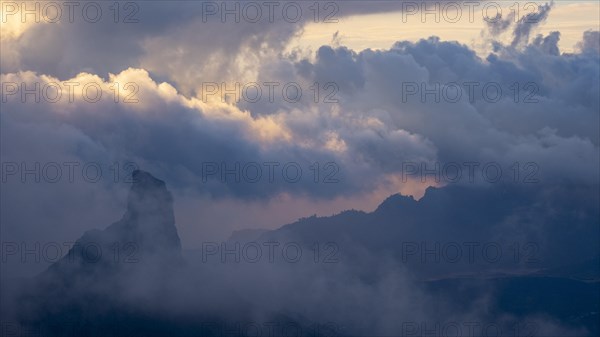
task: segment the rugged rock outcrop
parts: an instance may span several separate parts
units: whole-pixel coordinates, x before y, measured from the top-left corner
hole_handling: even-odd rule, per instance
[[[65,256],[29,283],[23,286],[24,290],[20,303],[20,320],[25,326],[29,325],[42,330],[45,335],[64,335],[74,330],[83,335],[91,335],[108,333],[107,327],[131,334],[132,330],[147,335],[153,328],[144,329],[155,315],[149,308],[156,308],[158,303],[168,300],[170,284],[182,270],[181,242],[176,229],[173,208],[173,199],[164,182],[143,171],[137,170],[132,173],[133,183],[129,194],[126,212],[122,218],[105,229],[88,231],[76,242]],[[94,331],[94,324],[99,324],[99,331]],[[80,325],[92,330],[81,330]]]

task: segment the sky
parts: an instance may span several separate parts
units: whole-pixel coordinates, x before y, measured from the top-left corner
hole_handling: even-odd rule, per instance
[[[338,31],[338,37],[336,41],[355,50],[369,49],[387,49],[395,42],[401,40],[417,41],[423,37],[423,32],[431,30],[431,35],[435,35],[445,40],[454,40],[467,45],[477,51],[480,55],[485,56],[487,51],[486,46],[480,42],[481,32],[485,27],[484,15],[473,15],[472,23],[468,18],[467,6],[461,8],[464,12],[460,19],[452,19],[459,13],[453,8],[449,8],[446,17],[440,15],[439,22],[435,22],[435,17],[431,14],[423,21],[421,13],[407,14],[403,17],[402,12],[379,13],[363,15],[357,15],[341,18],[338,23],[324,25],[311,23],[305,29],[304,34],[291,44],[315,49],[321,45],[331,43],[333,35]],[[544,24],[536,28],[536,32],[546,35],[554,30],[559,30],[561,34],[561,39],[558,44],[562,52],[575,52],[577,43],[581,40],[582,31],[597,29],[600,18],[600,3],[591,1],[556,1],[551,15]],[[514,1],[496,1],[504,14],[514,13],[516,9]],[[523,14],[533,9],[525,9],[526,2],[521,1],[519,7]],[[488,16],[492,19],[496,12],[496,7],[490,7]],[[504,40],[511,37],[507,35]]]
[[[482,166],[502,167],[504,179],[533,179],[549,184],[562,181],[586,184],[598,183],[599,156],[598,71],[600,4],[588,1],[502,2],[487,12],[496,19],[485,22],[478,2],[471,23],[464,4],[453,3],[464,11],[460,19],[436,23],[433,15],[420,18],[420,2],[322,2],[316,8],[309,2],[293,2],[285,13],[276,7],[271,21],[265,6],[257,23],[251,7],[236,23],[235,15],[220,16],[221,4],[185,1],[119,2],[118,10],[104,2],[77,6],[71,19],[63,6],[58,20],[55,6],[41,1],[42,14],[21,16],[21,2],[2,1],[1,51],[2,109],[1,119],[2,191],[2,236],[20,242],[76,240],[85,229],[102,228],[119,218],[126,198],[128,173],[136,166],[166,181],[175,197],[176,222],[184,248],[196,248],[203,239],[225,240],[235,229],[274,228],[312,214],[331,215],[347,209],[373,210],[394,192],[421,198],[427,187],[450,184],[491,184],[481,178]],[[458,162],[463,175],[456,183],[430,175],[421,180],[423,168],[452,168]],[[473,182],[467,179],[466,161],[479,163]],[[455,101],[453,82],[462,87],[462,96]],[[472,99],[464,82],[476,83]],[[23,92],[39,84],[38,95]],[[494,17],[495,8],[502,8],[503,16]],[[435,87],[438,94],[421,95]],[[228,2],[246,9],[247,3]],[[292,16],[299,7],[304,15]],[[55,179],[58,165],[61,175]]]

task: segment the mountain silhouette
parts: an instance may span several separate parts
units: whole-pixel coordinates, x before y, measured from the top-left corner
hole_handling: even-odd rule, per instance
[[[335,242],[339,251],[348,261],[359,261],[369,253],[379,260],[384,257],[389,257],[400,265],[407,266],[424,277],[435,278],[444,277],[451,273],[467,273],[504,270],[512,272],[517,270],[534,272],[543,269],[569,265],[598,257],[599,249],[597,215],[600,211],[599,186],[556,185],[552,187],[533,185],[498,184],[494,186],[477,186],[451,185],[439,188],[430,187],[420,200],[398,194],[388,197],[373,212],[345,211],[333,216],[304,218],[256,237],[257,241],[300,242],[310,247],[316,243]],[[498,259],[492,263],[485,259],[493,249],[500,250]],[[472,248],[473,261],[467,257]],[[449,257],[459,255],[456,260]]]
[[[181,243],[176,229],[173,208],[173,199],[164,182],[141,170],[137,170],[132,173],[133,183],[128,197],[127,210],[120,220],[110,225],[104,230],[92,230],[85,232],[83,236],[77,240],[66,256],[49,268],[46,274],[87,272],[100,271],[109,274],[117,271],[105,269],[110,268],[118,269],[125,266],[129,269],[134,269],[141,265],[146,266],[168,265],[181,262]]]
[[[429,189],[421,200],[393,194],[370,213],[352,210],[328,217],[311,216],[273,230],[250,230],[234,233],[227,243],[240,242],[300,243],[306,255],[301,263],[271,263],[264,259],[256,264],[247,264],[199,263],[202,256],[184,255],[175,224],[172,196],[164,182],[139,169],[132,174],[133,181],[123,217],[103,230],[88,230],[73,246],[65,256],[31,281],[23,283],[18,305],[18,321],[24,326],[41,327],[45,336],[75,335],[80,336],[198,336],[241,335],[240,322],[253,322],[258,317],[264,322],[301,327],[303,336],[369,334],[373,327],[353,320],[337,322],[339,326],[315,331],[314,311],[320,311],[319,300],[349,280],[377,290],[382,268],[406,272],[417,280],[413,286],[450,303],[464,303],[450,308],[451,312],[477,307],[479,299],[489,297],[486,320],[505,315],[521,318],[531,315],[546,315],[575,327],[583,325],[593,334],[597,333],[598,292],[597,243],[598,186],[554,186],[550,187],[501,185],[488,187],[450,186]],[[464,242],[495,243],[504,249],[503,258],[493,263],[470,263],[465,254],[457,263],[443,257],[445,244],[452,243],[464,247]],[[515,262],[511,249],[513,243],[533,243],[537,248],[533,256],[529,250],[520,250],[524,257],[536,257],[533,265],[525,258]],[[419,252],[406,255],[406,242],[419,249],[427,245],[429,259],[442,255],[441,261],[423,261]],[[303,311],[289,304],[299,300],[311,310]],[[313,289],[323,289],[319,296],[309,297]],[[572,276],[581,275],[581,279],[566,279],[565,270]],[[315,244],[320,248],[319,255],[313,255]],[[341,298],[328,298],[333,304]],[[560,308],[568,302],[568,311]],[[340,296],[356,295],[351,291]],[[437,243],[442,246],[432,253]],[[567,245],[570,249],[555,249]],[[541,304],[532,307],[530,301]]]
[[[45,335],[63,335],[76,328],[68,324],[85,325],[87,330],[75,329],[82,335],[92,335],[97,332],[88,322],[98,322],[101,335],[109,332],[101,324],[110,326],[120,333],[153,335],[141,327],[146,326],[152,315],[136,306],[136,300],[159,301],[163,297],[169,297],[167,288],[171,278],[182,270],[183,262],[180,239],[175,226],[172,194],[167,190],[165,182],[154,177],[148,172],[137,170],[132,173],[132,185],[129,193],[126,212],[121,219],[102,230],[89,230],[75,242],[67,254],[24,287],[20,308],[20,320],[26,325],[43,327]],[[124,327],[118,322],[127,322]]]
[[[209,271],[191,268],[182,256],[181,242],[175,226],[173,199],[164,182],[141,170],[132,172],[133,184],[130,190],[125,213],[121,219],[102,230],[90,230],[78,239],[66,255],[32,280],[21,285],[16,319],[25,331],[34,330],[45,336],[141,336],[147,337],[204,336],[209,337],[235,333],[236,329],[242,329],[241,324],[255,326],[252,307],[245,299],[224,286],[223,277],[212,275]],[[320,327],[321,332],[315,332],[314,323],[292,311],[270,311],[265,314],[264,323],[275,322],[282,327],[289,326],[300,327],[304,336],[331,335],[331,327]]]

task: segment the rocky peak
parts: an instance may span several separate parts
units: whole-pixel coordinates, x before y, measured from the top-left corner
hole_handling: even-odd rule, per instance
[[[175,259],[181,259],[181,245],[175,224],[172,194],[167,190],[165,182],[156,178],[149,173],[141,170],[137,170],[132,173],[133,183],[128,198],[127,209],[123,217],[103,230],[91,230],[84,233],[63,260],[71,261],[66,263],[72,265],[73,260],[91,265],[109,265],[115,262],[121,264],[125,262],[138,261],[143,264],[159,264],[170,263]],[[100,261],[96,260],[93,255],[91,260],[88,253],[84,248],[93,246],[98,247],[103,253]],[[121,249],[123,255],[116,260],[114,255],[115,249]],[[57,264],[65,264],[65,261],[61,261]],[[127,261],[123,261],[126,257]]]

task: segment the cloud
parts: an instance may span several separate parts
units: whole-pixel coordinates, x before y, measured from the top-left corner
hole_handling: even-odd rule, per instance
[[[525,44],[528,42],[530,34],[533,28],[542,23],[547,19],[551,9],[554,5],[554,2],[540,6],[538,6],[538,10],[534,13],[530,13],[520,18],[515,27],[513,33],[513,40],[510,46],[514,47]]]
[[[236,25],[216,37],[217,18],[203,26],[200,17],[175,11],[158,26],[145,28],[144,22],[122,31],[121,42],[136,45],[134,53],[116,48],[114,60],[120,65],[112,67],[103,54],[96,56],[105,69],[125,67],[114,73],[80,72],[61,78],[43,72],[13,71],[3,66],[2,82],[28,86],[60,83],[63,94],[55,104],[43,98],[38,104],[30,94],[22,104],[20,92],[8,96],[2,112],[3,161],[20,163],[61,158],[83,162],[100,161],[108,173],[111,163],[134,162],[172,182],[177,192],[185,195],[191,190],[203,197],[245,201],[268,200],[285,195],[326,200],[365,196],[401,180],[404,163],[424,163],[426,168],[463,162],[498,163],[504,171],[503,179],[513,179],[509,173],[514,164],[537,164],[536,178],[543,184],[564,181],[596,183],[598,167],[599,79],[597,32],[585,32],[578,54],[561,54],[557,47],[559,33],[536,37],[531,43],[522,42],[518,47],[497,42],[495,51],[483,59],[467,46],[433,37],[415,42],[398,41],[391,49],[354,51],[346,47],[322,46],[313,57],[282,53],[283,41],[300,30],[289,23],[275,29],[247,23]],[[221,89],[206,100],[203,84],[214,82],[229,88],[254,82],[263,88],[260,101],[223,102]],[[30,57],[47,57],[39,63],[32,58],[31,69],[47,69],[43,62],[68,67],[66,74],[86,66],[77,62],[90,62],[85,50],[70,51],[59,61],[51,59],[60,45],[48,46],[49,55],[31,49]],[[34,29],[54,34],[63,29],[74,35],[70,46],[77,46],[90,27],[46,24],[27,29],[16,41],[26,47]],[[255,169],[254,163],[263,169],[260,182],[235,181],[235,172],[221,182],[221,169]],[[291,104],[280,91],[289,82],[302,88],[303,96]],[[303,171],[298,182],[281,173],[285,164],[298,165]],[[86,85],[91,86],[87,94],[93,96],[96,83],[104,95],[95,103],[81,91]],[[453,83],[461,87],[461,98],[451,103],[443,94],[456,89]],[[495,102],[483,94],[486,85],[492,94],[499,85],[503,95]],[[278,82],[273,100],[269,100],[267,82]],[[275,181],[269,181],[269,163],[277,162]],[[97,26],[102,34],[115,35],[114,27]],[[67,93],[66,82],[77,82],[72,98]],[[151,5],[145,15],[156,15],[160,8]],[[206,179],[207,162],[216,171]],[[319,93],[316,103],[314,84],[318,83]],[[466,81],[475,85],[471,96]],[[330,175],[335,183],[322,183]],[[514,34],[526,35],[522,27]],[[13,193],[18,185],[2,193]],[[55,132],[56,127],[69,132]]]
[[[289,4],[250,3],[243,1],[232,3],[225,1],[197,1],[171,4],[149,1],[134,1],[113,6],[108,3],[81,4],[59,3],[46,4],[40,3],[25,5],[18,2],[2,1],[2,21],[4,33],[0,41],[4,53],[0,65],[3,73],[30,70],[64,79],[85,71],[102,74],[119,72],[130,67],[143,67],[160,75],[181,81],[198,79],[202,71],[219,71],[221,76],[235,67],[238,53],[245,52],[249,58],[258,47],[270,46],[274,47],[285,43],[308,23],[313,21],[322,22],[328,14],[335,19],[350,15],[374,13],[402,9],[402,5],[383,1],[371,2],[367,4],[358,4],[354,2],[331,2],[319,5],[319,14],[315,20],[316,9],[306,2],[296,2]],[[256,7],[261,15],[257,21],[253,20]],[[190,89],[181,82],[180,90]],[[182,73],[183,66],[187,66],[188,74]],[[209,67],[205,64],[208,59],[214,64]],[[171,64],[166,70],[161,67]]]
[[[591,53],[600,54],[600,31],[585,31],[582,42],[578,44],[579,49],[583,52]]]

